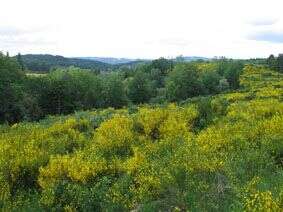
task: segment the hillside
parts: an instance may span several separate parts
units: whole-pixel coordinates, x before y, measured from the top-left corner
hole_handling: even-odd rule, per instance
[[[50,117],[37,123],[24,122],[10,126],[4,125],[0,126],[0,185],[1,189],[0,206],[4,211],[43,211],[47,210],[64,211],[226,211],[282,211],[283,205],[283,75],[260,66],[246,65],[240,77],[240,86],[238,90],[204,97],[196,97],[188,99],[180,104],[173,103],[164,105],[142,105],[119,109],[107,109],[79,112],[71,115]]]
[[[28,70],[40,72],[46,72],[50,70],[51,68],[62,67],[66,67],[73,66],[78,67],[84,69],[88,69],[105,71],[110,69],[114,67],[109,64],[97,61],[84,59],[72,58],[68,58],[61,56],[55,55],[57,56],[44,54],[45,55],[37,54],[28,54],[26,55],[22,55],[22,58],[24,65]]]

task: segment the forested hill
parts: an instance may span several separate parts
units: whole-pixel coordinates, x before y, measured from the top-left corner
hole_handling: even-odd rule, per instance
[[[78,67],[84,69],[89,69],[105,71],[112,69],[114,67],[110,64],[108,64],[101,62],[92,60],[73,58],[68,58],[61,56],[55,55],[57,56],[45,54],[28,54],[26,55],[22,55],[21,57],[24,65],[28,70],[33,71],[42,72],[46,72],[50,70],[51,68],[62,67],[66,67],[73,66]]]

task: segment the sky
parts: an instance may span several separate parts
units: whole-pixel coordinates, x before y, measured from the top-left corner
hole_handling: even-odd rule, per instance
[[[169,58],[181,55],[186,56],[201,56],[206,57],[223,56],[231,58],[246,58],[267,57],[271,54],[283,53],[283,0],[277,0],[138,0],[5,0],[0,0],[0,51],[9,52],[11,56],[18,53],[25,54],[47,54],[62,55],[68,57],[82,57],[86,56],[140,58],[155,58],[164,57]]]

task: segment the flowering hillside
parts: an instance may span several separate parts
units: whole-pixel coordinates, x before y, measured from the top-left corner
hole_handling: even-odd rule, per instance
[[[24,122],[10,126],[4,125],[0,126],[0,209],[6,211],[118,211],[283,211],[283,74],[258,66],[246,65],[240,78],[240,88],[233,92],[204,97],[195,97],[180,104],[174,104],[150,106],[146,105],[121,109],[108,109],[80,112],[67,116],[56,116],[45,119],[37,123]]]

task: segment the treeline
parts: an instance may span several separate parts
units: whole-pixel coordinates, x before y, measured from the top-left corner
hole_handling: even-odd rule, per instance
[[[272,69],[273,70],[278,71],[282,73],[283,73],[283,54],[279,54],[278,57],[276,57],[272,54],[268,57],[267,62],[268,67]]]
[[[119,108],[133,104],[141,104],[148,103],[157,104],[169,102],[177,102],[193,97],[203,95],[210,95],[229,90],[239,88],[239,76],[243,67],[243,63],[236,61],[224,59],[208,62],[203,61],[186,63],[184,62],[175,62],[163,58],[155,60],[148,64],[144,64],[132,69],[128,69],[103,73],[71,67],[64,69],[56,69],[45,75],[28,74],[23,70],[18,58],[12,58],[6,55],[0,54],[0,86],[1,90],[0,99],[1,104],[0,111],[0,122],[14,123],[23,120],[33,121],[38,120],[50,114],[67,114],[79,110],[86,110],[96,108],[109,108],[107,107]]]

